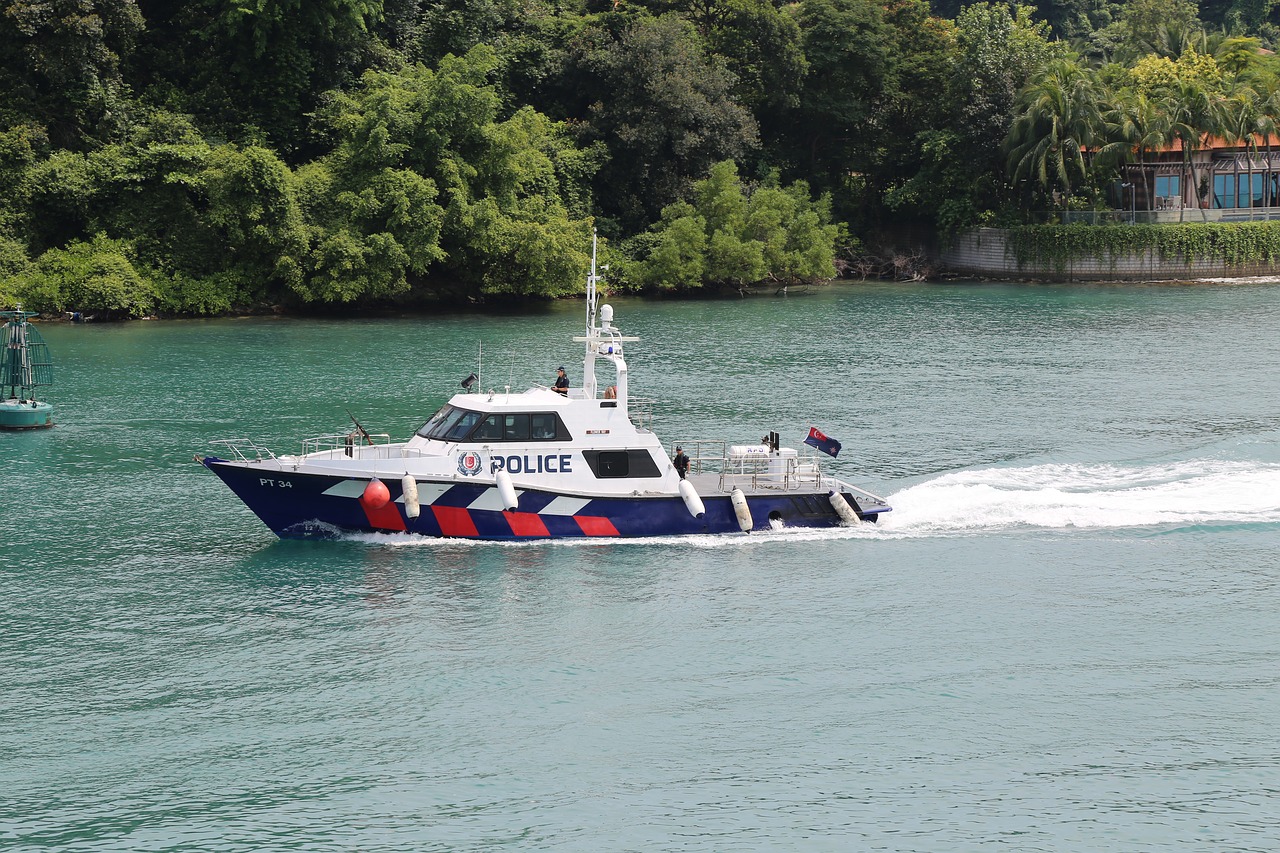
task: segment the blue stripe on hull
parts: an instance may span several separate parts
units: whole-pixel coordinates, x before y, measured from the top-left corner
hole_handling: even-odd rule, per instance
[[[588,535],[614,535],[629,537],[740,532],[740,527],[728,496],[703,496],[706,513],[702,519],[692,518],[679,496],[651,498],[595,498],[573,516],[537,514],[547,533],[516,535],[506,514],[498,511],[465,509],[491,487],[472,483],[459,483],[434,501],[434,506],[464,513],[475,529],[475,538],[498,540],[525,540],[537,538],[581,538]],[[330,487],[349,478],[291,472],[266,471],[210,457],[202,461],[273,531],[283,538],[317,538],[342,532],[386,532],[386,528],[374,527],[357,499],[323,494]],[[776,513],[787,527],[837,527],[841,522],[824,493],[747,496],[755,530],[771,530],[770,515]],[[403,503],[395,506],[407,532],[434,537],[446,535],[435,512],[425,504],[416,520],[405,517]],[[518,513],[536,513],[547,506],[556,495],[545,491],[529,490],[520,493]],[[398,478],[384,480],[394,502],[402,495]],[[606,520],[616,533],[599,531],[599,520]],[[863,520],[876,521],[875,512],[862,514]],[[857,506],[852,495],[845,495],[851,506]]]

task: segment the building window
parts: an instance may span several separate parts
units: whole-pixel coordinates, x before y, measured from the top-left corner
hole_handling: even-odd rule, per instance
[[[1157,176],[1155,180],[1155,195],[1157,199],[1156,209],[1175,206],[1181,197],[1180,182],[1180,176]]]
[[[1237,183],[1235,174],[1215,175],[1213,185],[1213,207],[1220,208],[1236,208],[1236,191]]]

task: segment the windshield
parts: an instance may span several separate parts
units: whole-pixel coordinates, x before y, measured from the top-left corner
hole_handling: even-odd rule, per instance
[[[454,407],[450,405],[445,405],[425,424],[415,433],[421,437],[438,440],[459,441],[473,427],[480,417],[479,413]]]
[[[421,427],[415,433],[421,437],[429,437],[430,432],[436,427],[454,411],[452,406],[446,404],[439,410]]]

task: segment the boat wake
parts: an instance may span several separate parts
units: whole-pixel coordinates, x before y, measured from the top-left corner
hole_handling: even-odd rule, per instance
[[[625,545],[648,547],[670,545],[710,549],[760,546],[768,543],[854,539],[887,539],[976,534],[1016,529],[1041,530],[1214,527],[1227,525],[1280,523],[1280,463],[1193,460],[1159,465],[1127,467],[1111,465],[1048,464],[1025,467],[974,469],[944,474],[889,495],[888,500],[894,511],[881,515],[879,523],[837,528],[787,528],[741,534],[644,537],[635,539],[593,538],[504,542],[423,537],[410,534],[345,534],[340,538],[388,547],[471,548],[619,547]]]
[[[1206,526],[1280,523],[1280,464],[1223,461],[1202,459],[1148,466],[1126,467],[1111,465],[1050,464],[1016,468],[987,468],[948,473],[893,494],[888,500],[895,510],[884,517],[879,529],[885,534],[931,535],[1019,528],[1064,529],[1074,528],[1097,529]]]

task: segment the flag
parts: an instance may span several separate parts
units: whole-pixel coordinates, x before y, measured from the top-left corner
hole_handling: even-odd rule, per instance
[[[827,436],[816,428],[811,426],[808,437],[804,441],[805,444],[812,446],[820,451],[837,458],[842,446],[840,442]]]

